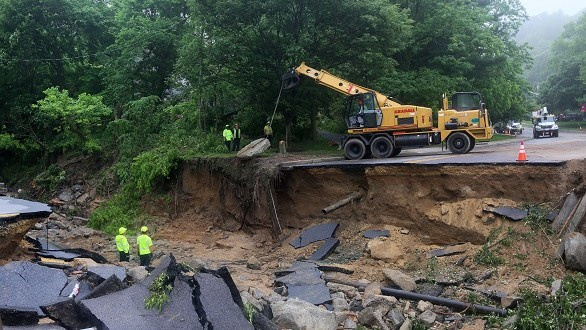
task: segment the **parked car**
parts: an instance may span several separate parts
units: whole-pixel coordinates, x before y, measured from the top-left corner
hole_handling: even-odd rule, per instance
[[[522,134],[523,130],[523,127],[520,122],[510,122],[507,126],[506,128],[509,134],[513,134],[517,135],[518,134]]]

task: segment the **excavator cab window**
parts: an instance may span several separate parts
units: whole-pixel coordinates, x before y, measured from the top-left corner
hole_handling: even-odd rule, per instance
[[[373,127],[377,127],[377,115],[380,111],[378,107],[374,93],[364,93],[361,94],[349,96],[346,101],[346,121],[348,128]]]
[[[459,111],[478,110],[482,110],[483,108],[482,98],[480,94],[475,92],[467,92],[465,93],[456,93],[452,95],[452,109]]]

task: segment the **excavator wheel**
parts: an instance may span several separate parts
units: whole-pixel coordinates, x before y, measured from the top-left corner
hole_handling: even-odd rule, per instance
[[[363,141],[359,139],[353,138],[348,140],[344,146],[344,150],[346,159],[353,160],[357,160],[361,159],[365,156],[366,152],[366,147]]]
[[[402,150],[403,149],[399,147],[395,147],[393,151],[390,156],[390,157],[394,157],[398,155]]]
[[[454,132],[449,136],[447,142],[448,148],[451,152],[457,154],[463,154],[469,151],[471,144],[471,140],[469,136],[465,133],[461,132]]]
[[[471,143],[470,141],[470,146],[466,152],[467,153],[474,149],[476,143],[476,139],[472,138],[470,139]]]
[[[374,158],[386,158],[390,156],[394,152],[394,148],[393,144],[390,139],[385,136],[379,136],[372,140],[370,147],[371,153]]]

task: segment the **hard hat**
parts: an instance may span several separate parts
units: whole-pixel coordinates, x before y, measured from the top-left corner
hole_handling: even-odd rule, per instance
[[[147,232],[148,230],[149,229],[145,226],[144,226],[142,227],[141,228],[141,232]]]
[[[224,126],[227,128],[229,128],[229,125]]]
[[[122,235],[128,230],[124,227],[120,227],[119,230],[119,234]]]

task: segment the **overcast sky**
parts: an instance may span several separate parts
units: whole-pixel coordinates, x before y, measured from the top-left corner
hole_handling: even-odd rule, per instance
[[[586,8],[586,1],[582,0],[520,0],[520,1],[526,9],[529,16],[534,16],[544,12],[552,13],[560,10],[569,15],[573,15],[577,13]]]

